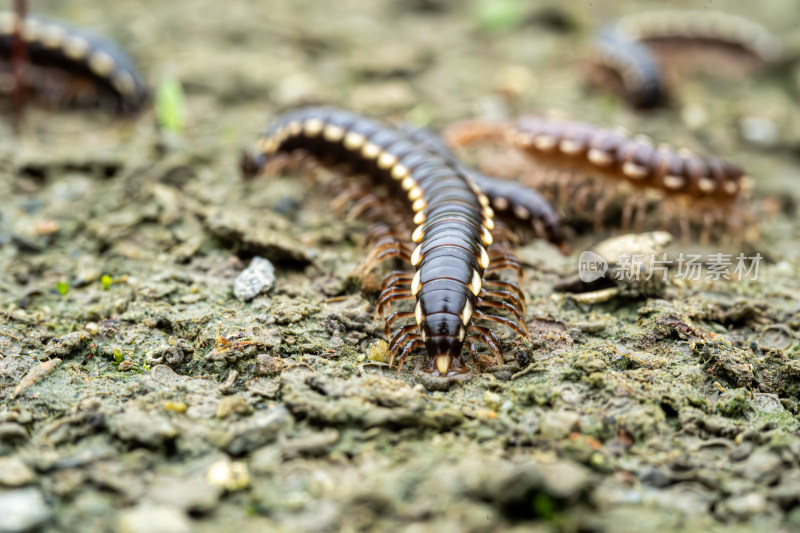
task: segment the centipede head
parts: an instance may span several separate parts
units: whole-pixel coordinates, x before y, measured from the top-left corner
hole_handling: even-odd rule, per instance
[[[247,180],[251,179],[261,172],[264,166],[266,158],[261,154],[255,154],[243,149],[240,156],[240,171],[243,179]]]
[[[461,358],[465,335],[465,329],[459,316],[447,313],[440,313],[426,317],[422,325],[423,337],[430,364],[424,371],[440,376],[449,376],[468,373],[469,369]]]

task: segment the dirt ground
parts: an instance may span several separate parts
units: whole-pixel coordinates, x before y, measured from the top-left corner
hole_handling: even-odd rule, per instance
[[[437,531],[635,532],[800,530],[800,273],[797,176],[800,169],[800,68],[791,63],[737,80],[701,74],[680,79],[673,108],[649,114],[635,113],[610,95],[586,87],[583,61],[596,28],[622,14],[664,6],[654,3],[417,0],[228,2],[205,0],[86,2],[33,1],[33,10],[113,36],[136,58],[151,87],[176,78],[186,92],[186,126],[182,134],[159,133],[152,111],[131,122],[95,113],[28,111],[21,134],[14,136],[6,120],[0,133],[0,532]],[[577,252],[608,236],[589,232],[579,237],[569,258],[542,241],[522,246],[531,342],[502,333],[507,362],[446,391],[426,390],[412,360],[399,376],[383,364],[383,326],[371,318],[375,298],[352,275],[365,251],[358,245],[366,226],[333,213],[321,188],[296,173],[244,182],[238,173],[238,157],[279,110],[308,103],[328,103],[438,129],[466,117],[505,118],[524,111],[559,109],[567,116],[646,133],[656,138],[734,159],[749,170],[761,233],[754,249],[764,256],[757,282],[695,281],[669,283],[654,296],[586,304],[554,292],[555,284],[576,272]],[[723,9],[752,17],[782,36],[790,53],[800,45],[800,10],[793,0],[758,3],[736,0]],[[246,303],[233,297],[233,281],[256,255],[276,265],[274,289]],[[722,10],[722,4],[685,1],[681,7]]]

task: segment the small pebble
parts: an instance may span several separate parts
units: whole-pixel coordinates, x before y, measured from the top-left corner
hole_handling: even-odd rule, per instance
[[[120,513],[117,531],[121,533],[189,533],[195,530],[186,514],[178,508],[164,505],[142,504],[138,506]]]
[[[258,354],[256,357],[256,370],[258,375],[271,377],[280,374],[283,366],[283,361],[279,358],[270,356],[266,354]]]
[[[251,300],[261,293],[266,293],[274,286],[275,280],[275,271],[273,265],[266,259],[256,256],[252,260],[249,266],[237,276],[234,282],[233,289],[235,297],[243,301],[247,301]]]
[[[44,523],[50,516],[51,511],[47,506],[40,491],[34,488],[27,488],[8,492],[0,493],[0,533],[14,533],[28,531],[37,527]]]
[[[560,439],[565,437],[577,429],[580,421],[580,417],[577,413],[569,411],[556,411],[547,413],[542,418],[540,426],[540,433],[543,438],[550,439]]]
[[[757,116],[746,116],[741,119],[740,126],[741,136],[746,140],[755,144],[766,146],[771,146],[776,144],[779,138],[779,134],[778,129],[774,122],[766,118]]]
[[[20,459],[13,457],[0,458],[0,485],[11,487],[18,487],[32,483],[35,479],[35,475]]]
[[[229,491],[235,491],[243,489],[249,486],[250,482],[250,478],[246,463],[242,462],[233,462],[228,459],[223,459],[212,464],[206,474],[206,481],[211,485]]]

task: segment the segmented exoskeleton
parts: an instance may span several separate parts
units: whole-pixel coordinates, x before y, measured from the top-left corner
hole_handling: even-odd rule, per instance
[[[526,335],[523,299],[518,287],[511,282],[484,279],[484,273],[505,268],[520,268],[515,259],[499,255],[490,267],[493,240],[494,214],[487,198],[462,167],[410,137],[407,132],[351,112],[330,108],[307,108],[285,114],[275,121],[257,143],[256,155],[242,167],[248,172],[259,171],[275,156],[303,150],[323,163],[347,163],[356,171],[365,173],[392,185],[406,196],[416,227],[407,239],[417,245],[409,255],[393,236],[383,230],[377,232],[379,245],[369,259],[371,263],[387,257],[398,257],[408,260],[416,269],[415,273],[393,272],[387,277],[377,302],[376,315],[381,315],[393,301],[415,299],[414,311],[396,311],[387,318],[385,326],[392,359],[399,354],[400,365],[416,348],[425,348],[428,355],[426,371],[442,376],[467,372],[462,356],[463,347],[467,345],[473,357],[477,354],[476,342],[485,343],[500,364],[503,360],[501,344],[492,329],[476,324],[481,320],[490,320],[507,326],[522,335]],[[402,326],[391,333],[393,324],[400,319],[414,319],[414,323]],[[512,314],[513,319],[487,313],[486,309],[499,309]]]
[[[432,131],[422,128],[405,128],[411,140],[421,143],[434,153],[446,158],[472,179],[489,199],[493,208],[505,222],[511,224],[518,222],[530,224],[533,228],[537,237],[544,238],[565,251],[566,245],[558,215],[546,198],[534,189],[515,182],[491,177],[477,170],[463,165],[445,143]]]
[[[742,17],[718,12],[671,10],[641,13],[627,16],[600,31],[594,43],[595,56],[593,61],[603,78],[602,82],[610,82],[632,106],[643,109],[655,107],[667,103],[667,88],[660,63],[670,51],[678,52],[680,57],[695,56],[697,52],[715,50],[734,53],[736,58],[750,60],[751,63],[768,64],[777,61],[781,54],[781,43],[774,35],[761,25]],[[718,71],[719,63],[715,62]]]
[[[65,103],[80,105],[101,105],[118,112],[133,113],[139,111],[147,101],[148,94],[141,77],[131,58],[113,41],[97,36],[86,30],[73,27],[65,23],[36,15],[25,16],[21,34],[25,44],[27,57],[22,80],[25,87],[50,103],[60,104]],[[12,11],[0,11],[0,77],[10,76],[11,70],[9,62],[12,52],[12,43],[18,16]],[[3,82],[0,87],[10,85]]]
[[[673,198],[680,199],[681,204],[693,207],[704,226],[701,240],[706,240],[713,223],[722,221],[734,230],[743,222],[733,208],[746,193],[746,182],[744,172],[739,166],[721,159],[701,155],[686,149],[677,149],[665,144],[656,144],[645,136],[631,136],[621,130],[603,128],[584,122],[532,115],[527,115],[510,124],[482,124],[478,122],[467,122],[450,129],[450,139],[455,144],[470,144],[482,139],[492,138],[503,141],[533,158],[539,166],[552,167],[594,175],[600,175],[629,185],[635,190],[646,192],[658,192],[663,199]],[[627,227],[630,218],[641,220],[644,206],[632,204],[623,217],[623,225]],[[595,217],[597,221],[605,203],[598,201],[595,205]],[[583,205],[586,199],[577,193],[571,197],[578,205]]]

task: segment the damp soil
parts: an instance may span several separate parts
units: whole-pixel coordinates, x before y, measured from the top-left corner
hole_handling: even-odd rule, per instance
[[[100,113],[28,109],[20,134],[0,129],[0,531],[477,531],[794,531],[800,528],[800,256],[796,181],[800,165],[800,70],[791,63],[734,81],[701,74],[680,79],[674,107],[645,115],[633,112],[611,95],[586,88],[583,62],[592,33],[604,22],[641,7],[639,3],[412,0],[371,2],[151,0],[108,3],[34,1],[35,10],[114,36],[135,56],[151,85],[177,78],[186,92],[186,126],[180,134],[159,132],[151,111],[135,120],[115,120]],[[432,383],[421,374],[422,356],[409,360],[400,374],[387,367],[382,325],[372,317],[378,276],[361,280],[353,273],[366,252],[359,245],[368,226],[333,212],[326,183],[341,177],[292,172],[244,181],[237,170],[240,153],[282,108],[325,102],[437,129],[467,117],[504,118],[529,110],[559,109],[573,118],[626,127],[683,145],[733,158],[749,170],[761,234],[753,249],[763,255],[758,281],[702,280],[671,283],[650,292],[623,292],[602,301],[575,300],[553,290],[576,271],[577,252],[609,235],[585,231],[567,258],[542,241],[521,247],[531,341],[500,332],[506,364],[449,384]],[[797,5],[781,0],[764,8],[746,1],[726,2],[724,8],[756,18],[793,45],[799,42]],[[233,282],[256,256],[275,265],[274,288],[246,302],[234,297]]]

